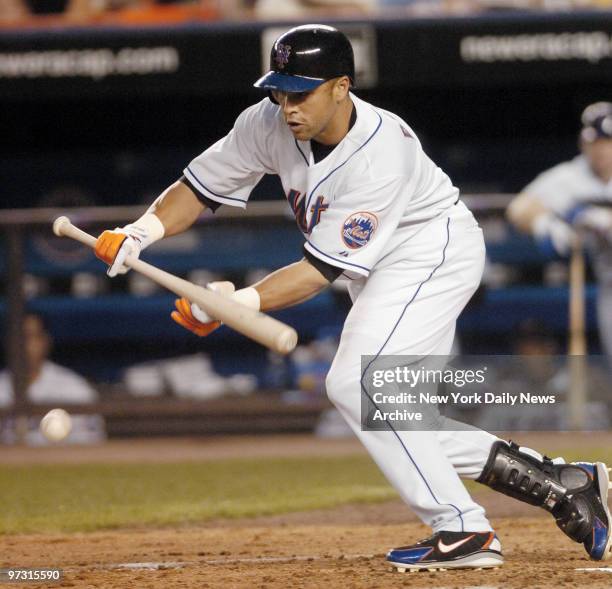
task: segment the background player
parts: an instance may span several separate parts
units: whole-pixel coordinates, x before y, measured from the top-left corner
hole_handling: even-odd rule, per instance
[[[98,393],[84,378],[70,369],[57,364],[50,359],[53,345],[53,339],[42,316],[28,311],[23,318],[23,337],[22,343],[27,372],[26,396],[30,403],[63,406],[92,404],[98,400]],[[98,443],[106,439],[106,431],[104,419],[101,415],[73,414],[72,413],[72,428],[64,443],[73,444],[87,444]],[[4,369],[0,374],[0,408],[11,407],[14,402],[14,394],[11,373]],[[24,432],[24,441],[29,445],[48,445],[49,441],[43,436],[39,429],[40,418],[33,417],[28,420],[27,428]],[[7,443],[15,443],[19,439],[16,422],[10,419],[0,426],[0,441]]]
[[[579,138],[580,154],[570,161],[559,164],[543,172],[520,193],[509,205],[508,218],[519,230],[530,233],[537,239],[544,251],[565,256],[569,254],[575,230],[580,229],[584,231],[591,251],[594,270],[598,284],[597,309],[600,336],[605,353],[612,359],[612,102],[597,102],[584,109],[581,120],[583,127]]]
[[[128,270],[122,263],[156,240],[188,229],[206,207],[214,210],[223,204],[245,208],[251,191],[265,173],[277,173],[305,240],[303,260],[275,271],[256,284],[227,295],[252,308],[268,311],[297,304],[315,295],[336,279],[348,280],[353,306],[345,322],[339,347],[326,381],[327,394],[407,504],[434,530],[434,535],[421,543],[389,551],[388,560],[399,568],[493,567],[502,564],[501,546],[481,507],[469,495],[459,477],[477,479],[501,491],[551,510],[566,533],[584,544],[593,559],[608,557],[610,541],[607,505],[608,474],[603,464],[579,466],[552,463],[539,455],[508,444],[483,431],[397,431],[390,423],[388,431],[361,431],[361,355],[448,355],[454,338],[456,319],[480,282],[484,259],[483,234],[447,176],[427,157],[412,129],[400,118],[359,99],[349,91],[354,81],[353,51],[347,38],[333,27],[308,25],[289,30],[276,41],[271,52],[271,71],[255,84],[271,95],[243,112],[229,133],[185,167],[184,176],[165,191],[142,218],[124,228],[104,232],[97,241],[97,255],[110,265],[109,276]],[[172,318],[202,336],[220,325],[196,306],[181,299]],[[515,478],[525,483],[516,489]],[[601,521],[601,532],[593,532]]]

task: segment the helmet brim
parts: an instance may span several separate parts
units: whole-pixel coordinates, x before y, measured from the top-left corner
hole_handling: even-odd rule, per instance
[[[296,75],[290,75],[279,73],[274,71],[270,71],[254,83],[255,87],[269,90],[273,90],[285,92],[303,92],[312,91],[326,81],[324,79],[314,78]]]

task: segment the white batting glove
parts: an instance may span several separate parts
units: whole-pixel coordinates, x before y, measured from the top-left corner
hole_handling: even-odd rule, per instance
[[[107,270],[107,276],[113,277],[119,274],[125,274],[131,269],[124,264],[127,257],[130,256],[134,258],[138,258],[143,248],[142,233],[129,225],[123,228],[116,228],[113,232],[123,234],[127,236],[117,253],[113,262]]]
[[[184,297],[175,301],[175,310],[171,313],[171,317],[176,323],[189,330],[201,337],[205,337],[220,327],[221,322],[210,315],[196,304],[191,302]],[[244,288],[236,292],[233,283],[226,281],[221,282],[215,282],[207,284],[207,288],[241,303],[253,309],[259,310],[260,306],[260,300],[259,295],[256,289],[252,287]]]
[[[534,237],[540,241],[550,240],[555,251],[562,256],[567,256],[570,252],[572,243],[575,237],[575,233],[570,225],[552,213],[545,213],[538,216],[533,222],[532,229]]]
[[[256,310],[260,310],[260,299],[258,291],[252,287],[245,288],[235,291],[234,284],[228,281],[221,281],[207,284],[207,288],[232,299],[252,309]],[[207,323],[216,319],[203,310],[195,303],[191,303],[191,310],[194,317],[199,321],[203,323]]]
[[[219,281],[206,284],[206,288],[227,297],[231,296],[235,291],[235,287],[233,283],[229,281]],[[217,320],[215,318],[210,316],[207,312],[203,310],[195,303],[191,303],[190,306],[193,317],[202,323],[206,323]]]

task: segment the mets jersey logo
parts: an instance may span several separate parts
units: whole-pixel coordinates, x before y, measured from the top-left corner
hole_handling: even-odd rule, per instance
[[[315,202],[310,208],[310,221],[307,220],[306,202],[306,198],[302,196],[301,192],[291,189],[287,196],[288,201],[296,218],[298,225],[302,232],[309,235],[315,227],[320,221],[322,213],[326,211],[329,206],[325,201],[325,196],[318,196]]]
[[[357,249],[365,246],[370,240],[378,225],[378,219],[374,214],[367,212],[358,212],[349,216],[344,222],[342,230],[342,238],[345,244],[351,249]]]
[[[291,46],[280,43],[276,46],[276,54],[274,58],[277,65],[279,69],[283,69],[286,64],[288,63],[291,49]]]

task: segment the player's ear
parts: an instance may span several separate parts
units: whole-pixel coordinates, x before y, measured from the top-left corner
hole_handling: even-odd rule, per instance
[[[349,91],[350,87],[350,80],[348,76],[343,76],[336,79],[333,88],[334,99],[338,101],[342,101],[347,95]]]

